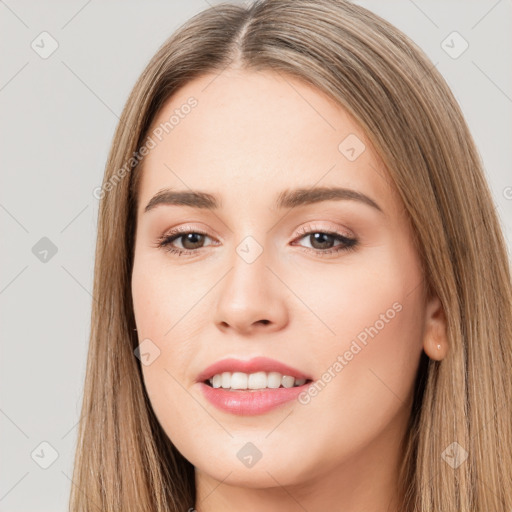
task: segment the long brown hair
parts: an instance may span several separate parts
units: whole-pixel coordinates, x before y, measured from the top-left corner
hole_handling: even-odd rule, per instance
[[[138,345],[130,287],[136,222],[137,189],[140,167],[139,149],[143,146],[149,128],[160,108],[180,86],[205,73],[220,73],[228,66],[277,72],[304,80],[333,98],[359,122],[385,164],[412,223],[428,289],[439,297],[447,320],[448,356],[441,362],[422,357],[401,468],[402,510],[409,512],[503,512],[512,510],[512,290],[508,254],[479,156],[460,109],[444,79],[421,50],[400,31],[375,14],[346,0],[263,0],[246,7],[221,3],[194,16],[163,44],[140,76],[125,106],[113,140],[101,189],[89,352],[70,503],[71,512],[108,511],[184,512],[195,505],[194,468],[170,442],[154,415],[143,384],[140,362],[133,354]],[[453,458],[454,451],[468,458],[457,467],[447,462],[446,452]]]

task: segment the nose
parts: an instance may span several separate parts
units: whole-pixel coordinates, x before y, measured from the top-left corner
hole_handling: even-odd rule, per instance
[[[288,323],[288,310],[286,306],[287,287],[279,280],[274,271],[267,266],[267,260],[264,252],[254,261],[249,263],[237,255],[233,261],[233,266],[228,272],[218,289],[218,299],[216,307],[215,322],[218,328],[223,331],[233,330],[242,335],[247,335],[253,332],[273,332],[283,328]]]

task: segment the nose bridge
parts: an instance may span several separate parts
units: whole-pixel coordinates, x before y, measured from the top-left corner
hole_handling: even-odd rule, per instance
[[[257,323],[278,325],[284,321],[286,308],[283,302],[282,291],[275,277],[268,267],[271,257],[261,242],[250,235],[244,238],[235,248],[231,262],[231,268],[225,277],[220,293],[216,315],[217,324],[228,325],[239,330],[246,330]]]

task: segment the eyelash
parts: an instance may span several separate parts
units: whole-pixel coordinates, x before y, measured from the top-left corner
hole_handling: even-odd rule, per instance
[[[307,252],[312,252],[321,256],[327,256],[331,254],[354,251],[358,245],[358,240],[355,238],[351,238],[334,231],[328,231],[324,230],[312,229],[308,226],[307,228],[303,228],[299,233],[299,240],[309,235],[319,233],[328,235],[334,237],[335,241],[341,241],[343,245],[326,250],[322,250],[303,247]],[[179,231],[175,230],[168,233],[159,238],[157,242],[157,247],[164,249],[165,251],[179,256],[184,255],[190,255],[198,252],[199,249],[190,250],[173,248],[170,244],[176,240],[189,234],[198,234],[209,237],[207,233],[197,229],[182,232],[181,229]]]

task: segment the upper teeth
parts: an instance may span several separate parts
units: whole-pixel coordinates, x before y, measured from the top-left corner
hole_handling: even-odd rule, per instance
[[[236,389],[254,389],[275,388],[279,388],[281,385],[286,388],[303,385],[307,380],[303,378],[297,379],[292,376],[283,375],[277,372],[266,372],[263,371],[249,374],[239,372],[225,372],[215,375],[209,379],[210,384],[215,388]]]

